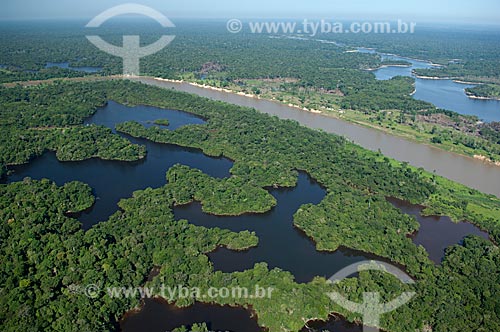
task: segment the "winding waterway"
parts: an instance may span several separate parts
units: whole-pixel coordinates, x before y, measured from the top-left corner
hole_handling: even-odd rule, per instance
[[[382,60],[405,61],[411,63],[411,66],[404,67],[398,66],[389,66],[373,71],[378,80],[388,80],[397,76],[405,76],[415,78],[415,92],[412,96],[416,99],[429,102],[440,108],[449,110],[466,115],[475,115],[480,119],[487,122],[496,121],[500,121],[500,101],[496,100],[482,100],[469,98],[465,93],[466,88],[474,87],[476,85],[459,83],[449,79],[426,79],[415,77],[412,70],[419,69],[424,69],[436,67],[428,62],[405,58],[393,55],[389,55],[381,53],[376,53],[382,56]],[[370,49],[370,53],[376,52]],[[362,51],[367,49],[358,49]]]
[[[343,136],[365,148],[375,151],[380,150],[383,154],[400,161],[405,161],[416,167],[420,167],[475,189],[500,197],[500,167],[464,156],[459,155],[436,148],[429,145],[421,144],[391,135],[378,130],[357,125],[345,121],[320,114],[316,114],[275,102],[267,100],[247,97],[242,95],[209,89],[185,83],[172,82],[145,77],[132,79],[150,85],[196,94],[201,96],[242,106],[254,108],[260,112],[276,116],[282,119],[289,119],[297,121],[307,127],[321,130]]]

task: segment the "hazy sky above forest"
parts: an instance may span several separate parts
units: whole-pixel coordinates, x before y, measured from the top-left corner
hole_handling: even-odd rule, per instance
[[[477,0],[473,1],[457,0],[408,0],[404,1],[398,0],[311,0],[307,1],[287,0],[254,0],[250,1],[224,0],[213,1],[205,0],[139,0],[134,2],[155,8],[171,18],[310,18],[343,19],[388,20],[403,19],[424,22],[434,21],[438,22],[477,23],[495,23],[500,24],[500,0]],[[83,1],[75,0],[2,0],[0,14],[0,19],[40,19],[55,18],[59,19],[90,18],[111,7],[129,2],[125,0],[87,0]]]

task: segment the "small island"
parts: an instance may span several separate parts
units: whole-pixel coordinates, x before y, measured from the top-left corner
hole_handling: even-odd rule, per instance
[[[170,123],[169,122],[167,119],[157,119],[159,120],[155,120],[153,123],[160,126],[169,126]]]

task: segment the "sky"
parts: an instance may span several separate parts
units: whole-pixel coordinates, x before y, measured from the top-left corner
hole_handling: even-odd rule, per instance
[[[414,21],[500,24],[500,0],[340,0],[245,0],[241,1],[235,0],[122,0],[0,0],[0,19],[4,20],[33,19],[59,19],[90,18],[111,7],[121,4],[132,2],[149,6],[160,11],[170,18],[238,18],[242,19],[251,18],[310,18],[384,20],[410,19]]]

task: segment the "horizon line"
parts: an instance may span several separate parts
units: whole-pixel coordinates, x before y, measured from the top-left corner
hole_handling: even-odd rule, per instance
[[[302,20],[306,19],[313,20],[329,20],[333,22],[340,22],[361,21],[368,22],[393,21],[402,20],[425,24],[447,24],[452,23],[456,25],[495,26],[500,26],[500,22],[479,21],[446,19],[424,19],[418,20],[406,18],[355,18],[349,17],[333,18],[317,17],[313,16],[295,17],[234,17],[229,16],[211,17],[189,16],[180,15],[178,16],[169,16],[170,19],[197,21],[221,21],[236,18],[246,21],[279,20]],[[18,18],[0,17],[0,22],[19,22],[66,21],[83,21],[90,20],[94,17],[88,16],[84,17],[24,17]],[[122,19],[136,19],[140,17],[133,15],[125,15],[119,18]]]

